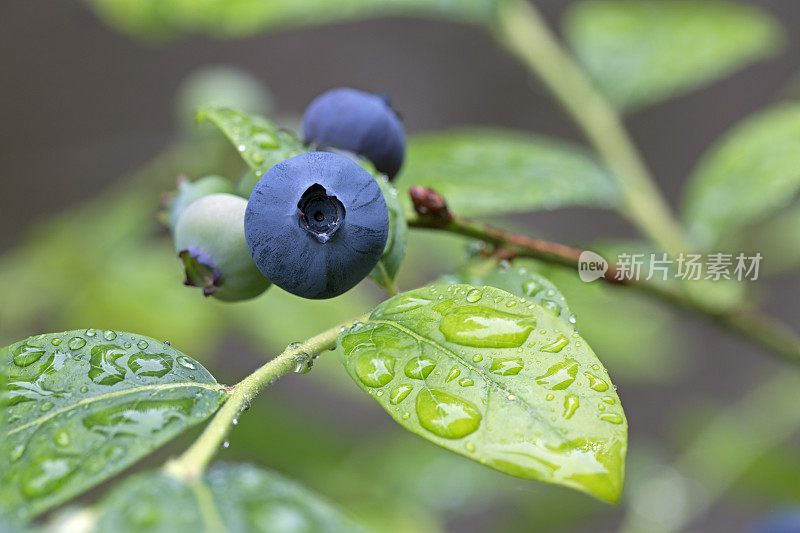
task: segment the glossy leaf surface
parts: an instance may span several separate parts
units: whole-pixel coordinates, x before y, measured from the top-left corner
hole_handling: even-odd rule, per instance
[[[777,22],[759,8],[740,3],[674,0],[663,1],[613,0],[609,1],[586,1],[575,4],[566,15],[564,27],[565,37],[586,69],[606,95],[618,108],[628,110],[645,106],[711,83],[751,63],[774,53],[782,42],[782,31]]]
[[[138,532],[145,530],[178,533],[195,533],[200,531],[238,533],[265,531],[277,533],[302,531],[326,533],[361,531],[345,514],[302,486],[277,474],[246,464],[221,464],[215,466],[197,483],[187,484],[162,472],[148,472],[128,480],[106,499],[98,525],[99,531]]]
[[[22,520],[29,519],[109,478],[184,430],[210,416],[222,402],[226,392],[200,364],[166,344],[146,337],[119,332],[92,329],[35,336],[4,348],[0,355],[7,365],[7,385],[0,397],[4,422],[0,442],[0,513]]]
[[[308,151],[299,140],[287,131],[279,129],[268,120],[258,115],[244,113],[231,109],[219,107],[206,107],[197,112],[197,118],[201,121],[210,121],[215,125],[225,134],[258,179],[274,165],[289,158]],[[249,195],[249,191],[242,191]]]
[[[511,475],[564,485],[588,493],[604,501],[617,502],[622,488],[628,425],[612,383],[596,356],[570,325],[536,304],[496,288],[465,285],[435,285],[400,294],[377,307],[368,321],[341,334],[340,355],[351,377],[402,426],[445,448]]]
[[[430,187],[443,195],[451,209],[462,215],[494,215],[573,206],[609,207],[617,202],[616,188],[603,168],[580,148],[567,142],[516,131],[482,128],[470,128],[414,136],[410,139],[406,166],[396,181],[402,198],[410,210],[407,190],[416,184]]]

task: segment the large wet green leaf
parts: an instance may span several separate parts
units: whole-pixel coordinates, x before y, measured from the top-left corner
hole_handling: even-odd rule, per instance
[[[166,344],[146,337],[108,330],[76,330],[32,337],[2,349],[0,356],[7,364],[8,382],[0,397],[4,422],[0,438],[0,512],[21,520],[29,519],[109,478],[187,428],[207,418],[219,407],[226,392],[200,364]]]
[[[246,464],[221,464],[211,468],[199,482],[188,484],[161,472],[148,472],[130,479],[112,493],[102,505],[103,511],[98,523],[98,531],[136,532],[147,531],[177,533],[215,532],[242,533],[265,531],[272,533],[305,532],[331,533],[360,531],[359,527],[348,517],[315,494],[294,482],[274,473]]]
[[[793,103],[779,105],[748,118],[720,139],[703,158],[695,170],[688,185],[684,206],[684,215],[696,240],[703,246],[712,246],[722,237],[781,208],[789,205],[800,188],[800,104]]]
[[[473,23],[486,23],[491,20],[498,0],[294,0],[290,1],[208,0],[201,2],[194,0],[85,0],[106,21],[124,31],[143,37],[163,37],[181,33],[205,33],[226,37],[246,36],[265,30],[283,30],[293,27],[398,15],[432,16]]]
[[[540,306],[496,288],[465,285],[436,285],[400,294],[377,307],[367,322],[342,333],[339,353],[350,375],[402,426],[445,448],[511,475],[569,486],[610,502],[618,501],[624,477],[624,460],[627,442],[627,422],[612,383],[596,356],[570,325]]]
[[[566,15],[564,26],[565,37],[584,66],[610,100],[620,109],[633,109],[660,101],[710,83],[775,52],[782,41],[782,31],[777,22],[760,8],[739,3],[671,0],[665,1],[614,0],[610,1],[586,1],[575,4]]]
[[[294,135],[278,128],[268,120],[258,115],[250,114],[227,108],[210,106],[203,108],[197,112],[197,120],[202,121],[209,121],[215,125],[225,134],[258,179],[274,165],[289,158],[308,151]],[[250,191],[241,191],[246,194]]]
[[[408,160],[397,181],[401,196],[410,208],[407,191],[413,185],[422,185],[433,188],[444,196],[448,204],[455,212],[465,215],[494,215],[573,206],[609,207],[617,202],[616,189],[606,172],[583,150],[567,142],[516,131],[480,128],[470,128],[414,136],[409,143]]]
[[[389,230],[387,242],[381,259],[368,276],[381,285],[391,289],[394,285],[394,281],[405,256],[406,247],[408,238],[408,226],[406,221],[405,214],[396,189],[384,176],[377,175],[376,179],[381,188],[387,206],[389,218]]]

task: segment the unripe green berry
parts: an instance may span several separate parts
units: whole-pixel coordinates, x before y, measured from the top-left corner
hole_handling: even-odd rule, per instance
[[[249,253],[244,234],[244,217],[247,201],[240,197],[231,194],[219,193],[205,196],[189,205],[180,216],[174,230],[175,246],[186,273],[185,285],[202,287],[205,296],[213,296],[224,301],[235,301],[253,298],[266,290],[271,283],[259,272]]]

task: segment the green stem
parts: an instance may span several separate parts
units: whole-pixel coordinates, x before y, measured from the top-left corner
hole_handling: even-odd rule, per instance
[[[526,0],[505,0],[499,9],[495,32],[498,40],[547,86],[581,130],[612,173],[618,183],[623,199],[622,213],[648,237],[665,251],[674,255],[688,250],[681,228],[654,182],[626,131],[618,114],[593,85],[555,36],[534,6]]]
[[[182,455],[166,464],[164,469],[173,476],[190,482],[199,479],[211,459],[227,436],[234,422],[257,394],[287,373],[306,363],[317,354],[335,345],[337,337],[342,329],[351,327],[355,322],[368,320],[369,314],[365,314],[356,319],[340,324],[317,335],[301,343],[291,344],[279,355],[248,376],[233,388],[224,404],[200,436]]]

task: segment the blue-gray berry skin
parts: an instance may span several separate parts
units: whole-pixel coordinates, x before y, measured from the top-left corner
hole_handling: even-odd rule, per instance
[[[377,170],[393,179],[402,166],[405,150],[405,134],[400,119],[390,106],[387,97],[349,88],[336,88],[328,91],[314,99],[305,111],[303,119],[303,134],[306,142],[351,151],[371,161]]]
[[[346,157],[326,152],[310,152],[287,159],[268,170],[254,188],[248,202],[244,224],[246,241],[253,259],[261,272],[276,285],[289,292],[302,297],[318,299],[335,297],[347,291],[368,275],[381,257],[388,235],[388,211],[379,186],[373,177],[359,165]]]

